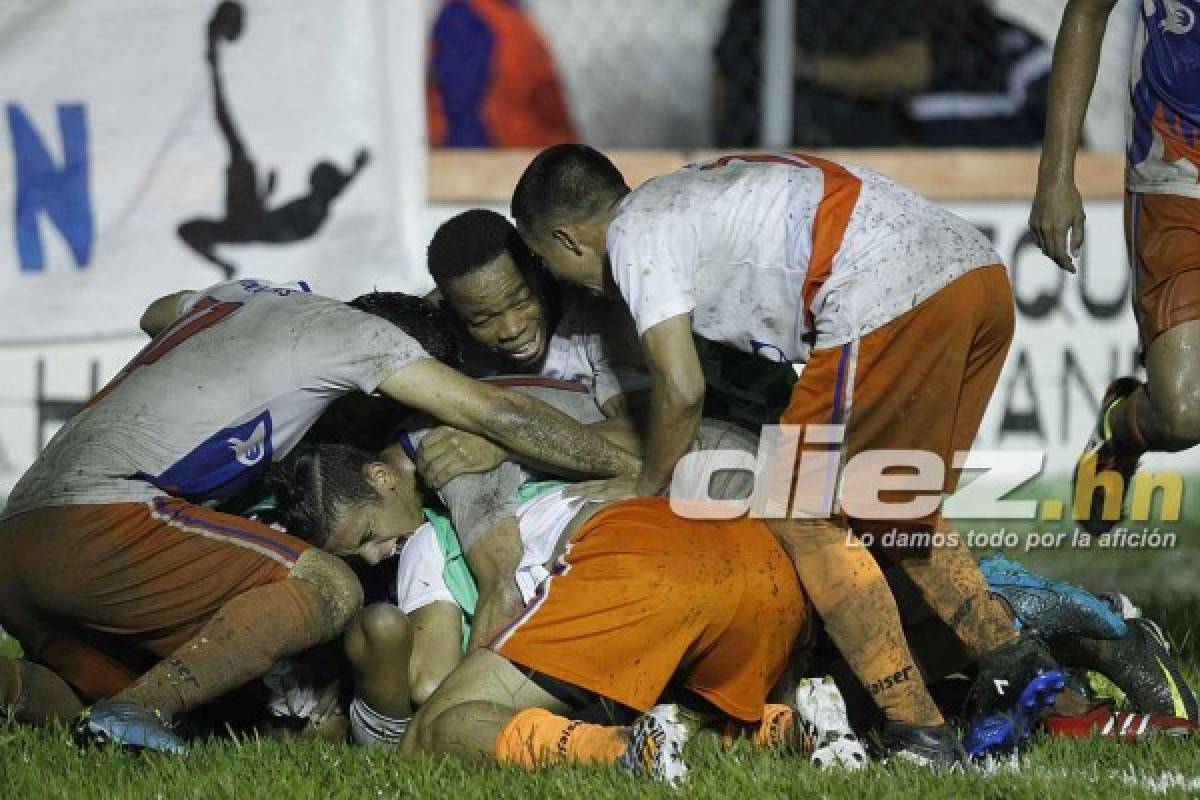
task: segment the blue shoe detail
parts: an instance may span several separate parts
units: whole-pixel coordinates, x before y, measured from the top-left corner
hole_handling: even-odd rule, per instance
[[[1023,565],[995,554],[981,560],[979,565],[992,593],[1000,596],[1007,602],[1023,627],[1029,628],[1045,640],[1068,635],[1110,640],[1123,637],[1127,630],[1125,620],[1107,603],[1078,586],[1061,581],[1050,580],[1028,571]]]
[[[970,758],[979,758],[988,755],[1012,752],[1035,731],[1040,724],[1045,713],[1054,703],[1058,695],[1065,688],[1065,679],[1062,672],[1056,670],[1039,673],[1022,691],[1012,711],[978,717],[971,721],[962,745]]]
[[[112,744],[135,751],[145,750],[183,755],[188,755],[188,748],[156,711],[133,702],[100,701],[85,711],[76,722],[74,729],[75,738],[82,746],[104,746]]]

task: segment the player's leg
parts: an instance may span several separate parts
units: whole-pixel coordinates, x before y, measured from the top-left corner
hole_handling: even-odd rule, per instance
[[[806,519],[772,519],[767,522],[789,556],[802,584],[834,645],[850,665],[861,684],[872,689],[873,698],[887,719],[900,723],[933,726],[945,724],[925,685],[905,638],[896,602],[875,558],[863,547],[847,546],[851,535],[842,520]],[[815,351],[793,389],[791,403],[780,420],[783,425],[845,425],[848,399],[857,387],[856,362],[858,342],[844,347]]]
[[[1114,470],[1123,477],[1121,490],[1105,503],[1108,493],[1094,487],[1085,507],[1087,528],[1097,533],[1109,530],[1119,516],[1118,495],[1126,491],[1142,454],[1153,451],[1178,452],[1200,443],[1200,366],[1193,355],[1200,346],[1200,227],[1200,200],[1177,196],[1126,193],[1125,204],[1126,236],[1131,267],[1134,273],[1134,307],[1148,380],[1144,385],[1128,376],[1109,385],[1103,397],[1097,424],[1081,458],[1077,478]]]
[[[9,712],[17,722],[34,725],[44,725],[69,722],[81,712],[84,706],[70,686],[60,677],[51,670],[24,659],[0,657],[0,713]]]
[[[18,516],[13,542],[40,554],[39,569],[26,576],[25,586],[40,615],[62,621],[101,654],[126,664],[140,664],[140,677],[124,687],[111,680],[99,685],[89,663],[76,659],[72,650],[57,646],[64,638],[46,642],[29,656],[60,674],[87,702],[104,698],[124,709],[154,709],[166,717],[186,711],[266,672],[275,661],[334,637],[358,610],[362,593],[354,574],[338,559],[258,523],[175,501],[160,500],[153,503],[43,509]],[[93,708],[93,721],[102,716],[106,705]]]
[[[363,609],[347,629],[344,639],[345,652],[353,671],[354,697],[350,707],[351,729],[355,740],[360,744],[395,748],[401,740],[412,716],[412,695],[409,684],[409,663],[412,654],[413,632],[407,616],[397,607],[385,604],[374,604]]]

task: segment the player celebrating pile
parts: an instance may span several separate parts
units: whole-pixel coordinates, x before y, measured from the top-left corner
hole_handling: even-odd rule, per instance
[[[778,361],[808,362],[781,422],[805,426],[809,441],[841,441],[844,459],[869,450],[920,450],[938,455],[945,470],[924,518],[872,522],[927,531],[937,524],[936,500],[958,482],[952,454],[970,447],[1004,361],[1013,331],[1012,295],[1005,270],[986,238],[970,225],[876,173],[800,154],[731,156],[652,180],[632,193],[608,158],[585,146],[561,145],[546,149],[528,166],[513,195],[512,210],[522,236],[555,276],[604,295],[619,291],[634,317],[653,380],[649,432],[640,477],[595,484],[583,491],[596,499],[659,493],[697,429],[705,387],[691,333]],[[772,520],[833,640],[887,717],[883,738],[891,746],[938,760],[953,758],[954,738],[925,688],[902,632],[896,603],[876,561],[864,548],[846,547],[846,528],[825,518]],[[900,567],[978,661],[981,673],[973,692],[973,710],[986,710],[1012,698],[994,695],[1007,680],[1019,685],[1054,662],[1039,644],[1015,633],[964,546],[935,548],[925,559],[901,559]],[[852,481],[840,487],[842,508],[862,508],[868,491]],[[913,500],[913,493],[891,493],[890,501]]]

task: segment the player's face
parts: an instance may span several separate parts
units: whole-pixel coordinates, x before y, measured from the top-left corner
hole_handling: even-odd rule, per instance
[[[541,260],[547,270],[558,280],[583,287],[596,296],[604,296],[608,293],[605,281],[605,253],[603,233],[592,230],[587,226],[570,229],[560,229],[544,233],[527,229],[519,226],[519,231],[528,246]]]
[[[483,346],[522,365],[536,362],[544,355],[549,337],[544,303],[535,289],[526,279],[508,252],[503,252],[499,257],[476,271],[455,280],[447,287],[447,299],[454,311],[464,322],[471,337]]]
[[[379,495],[379,499],[361,503],[345,503],[339,508],[336,521],[326,549],[340,556],[356,556],[372,566],[396,553],[401,542],[409,537],[423,521],[421,510],[423,495],[412,462],[402,455],[391,454],[383,461],[367,466],[367,479]]]

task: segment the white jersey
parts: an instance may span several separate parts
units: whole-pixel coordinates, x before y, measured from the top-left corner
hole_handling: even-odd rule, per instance
[[[597,303],[578,287],[563,287],[561,316],[547,344],[546,353],[536,368],[539,376],[580,383],[585,386],[600,408],[615,396],[649,389],[651,382],[629,312],[623,305],[613,302]]]
[[[229,498],[292,449],[332,400],[351,391],[374,392],[383,380],[427,355],[416,341],[386,320],[354,309],[341,302],[310,293],[304,284],[281,286],[243,279],[184,296],[179,319],[150,343],[89,405],[64,425],[12,491],[5,517],[38,507],[144,501],[167,493],[198,503]]]
[[[803,155],[728,156],[706,165],[693,165],[643,184],[624,199],[608,232],[607,245],[615,280],[630,309],[639,334],[672,317],[690,313],[695,334],[779,362],[804,362],[812,349],[839,346],[888,324],[971,269],[1001,262],[985,235],[972,225],[879,174],[863,168]]]
[[[583,499],[563,497],[563,487],[542,494],[520,505],[516,511],[524,553],[513,576],[526,605],[532,600],[538,587],[549,575],[547,567],[560,537],[586,503]],[[396,591],[400,610],[408,614],[435,602],[457,603],[444,578],[446,561],[433,526],[425,522],[406,542],[398,559]]]

